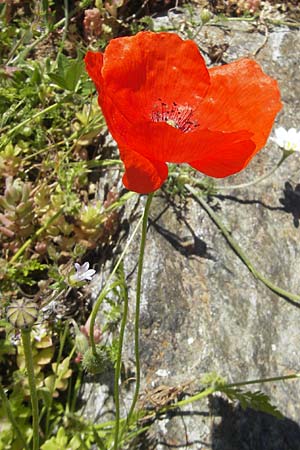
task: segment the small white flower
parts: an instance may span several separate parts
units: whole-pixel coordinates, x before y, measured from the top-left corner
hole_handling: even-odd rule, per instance
[[[93,277],[96,272],[94,269],[89,269],[89,262],[86,262],[82,265],[81,265],[77,263],[73,264],[75,265],[76,273],[70,276],[71,281],[75,282],[79,282],[87,280],[90,281]]]
[[[271,139],[276,142],[278,146],[288,151],[296,151],[300,152],[300,130],[298,133],[295,128],[291,128],[288,130],[282,127],[279,127],[279,128],[275,130],[275,137]]]

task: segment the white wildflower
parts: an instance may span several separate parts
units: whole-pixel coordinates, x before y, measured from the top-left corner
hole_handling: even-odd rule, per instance
[[[279,128],[275,130],[275,137],[272,138],[273,141],[277,143],[278,146],[287,151],[295,151],[300,152],[300,131],[298,132],[295,128],[291,128],[287,130],[283,127],[279,127]]]
[[[96,272],[94,269],[89,269],[89,262],[86,262],[82,265],[75,263],[75,265],[76,273],[72,275],[71,276],[70,278],[72,282],[79,282],[84,281],[86,280],[91,281],[93,277]]]

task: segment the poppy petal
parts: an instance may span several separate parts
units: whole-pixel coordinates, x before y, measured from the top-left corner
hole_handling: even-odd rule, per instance
[[[125,167],[125,173],[123,177],[123,183],[127,189],[143,194],[149,193],[159,189],[167,177],[168,175],[168,168],[166,164],[158,161],[150,161],[134,151],[128,150],[120,149],[120,155]]]
[[[252,137],[252,133],[245,130],[227,133],[216,131],[196,129],[195,131],[185,133],[165,123],[145,123],[137,124],[135,132],[129,132],[126,137],[117,132],[115,134],[115,138],[117,142],[121,142],[125,140],[131,149],[141,154],[148,159],[166,162],[178,163],[202,160],[206,158],[206,154],[212,152],[216,154],[218,158],[222,158],[223,149],[229,148],[239,142],[249,141]],[[234,156],[239,160],[239,153]],[[256,145],[252,146],[254,154]]]
[[[209,75],[203,58],[200,53],[196,44],[192,40],[183,41],[178,35],[171,33],[140,32],[134,36],[113,39],[105,50],[102,70],[102,74],[104,82],[103,87],[104,93],[112,98],[116,108],[132,122],[138,122],[151,119],[153,105],[160,101],[168,103],[177,102],[181,104],[196,104],[205,96],[209,86]]]
[[[102,91],[101,90],[101,87],[103,83],[103,80],[101,72],[103,63],[103,54],[100,52],[94,52],[88,51],[84,59],[86,67],[86,69],[90,77],[93,81],[96,87],[98,92]]]
[[[255,152],[255,143],[250,140],[233,143],[228,146],[222,146],[221,151],[216,151],[212,150],[203,155],[202,159],[195,161],[189,163],[192,167],[209,176],[217,178],[223,178],[234,174],[245,168],[251,159]]]
[[[226,65],[210,69],[211,84],[206,96],[197,109],[197,114],[202,118],[201,125],[207,128],[214,130],[230,131],[247,130],[254,132],[251,139],[256,143],[256,152],[264,146],[270,133],[275,117],[282,107],[278,85],[276,81],[264,73],[260,67],[255,61],[247,59],[242,59]]]

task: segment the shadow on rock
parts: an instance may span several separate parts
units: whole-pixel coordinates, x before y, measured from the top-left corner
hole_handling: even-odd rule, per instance
[[[239,407],[235,407],[226,400],[220,397],[213,397],[210,402],[210,406],[212,414],[215,418],[212,429],[211,440],[211,450],[300,450],[300,427],[294,422],[288,418],[278,419],[268,414],[255,411],[251,409],[243,410]]]
[[[189,257],[193,255],[206,258],[211,259],[211,257],[207,252],[207,244],[193,232],[193,230],[188,225],[187,227],[191,233],[191,236],[181,238],[177,235],[159,225],[156,222],[149,220],[150,225],[173,246],[173,248],[184,256]]]
[[[283,210],[288,213],[292,214],[294,226],[297,228],[299,227],[300,211],[300,184],[297,184],[294,189],[293,186],[288,182],[286,182],[285,185],[283,192],[284,194],[284,198],[280,198],[279,200],[280,202],[283,206]],[[299,449],[300,447],[300,442],[299,444]]]

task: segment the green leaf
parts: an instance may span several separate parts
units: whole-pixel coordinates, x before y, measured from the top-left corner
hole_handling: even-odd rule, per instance
[[[50,79],[57,85],[63,89],[68,89],[67,84],[67,83],[64,76],[56,73],[50,73],[49,76]]]
[[[81,61],[74,61],[65,72],[65,78],[67,86],[67,89],[71,91],[75,91],[80,78],[83,71],[83,62]]]
[[[49,74],[49,78],[56,84],[60,87],[67,90],[74,92],[75,91],[80,78],[83,72],[84,67],[82,59],[71,60],[62,55],[60,56],[58,63],[58,67],[57,71]]]
[[[244,391],[238,388],[233,388],[224,386],[220,386],[219,390],[226,394],[231,400],[235,400],[239,401],[243,409],[251,408],[257,411],[260,411],[274,416],[279,419],[282,419],[283,417],[282,413],[277,409],[277,407],[271,404],[270,399],[266,394],[260,391],[250,392],[252,391]]]

